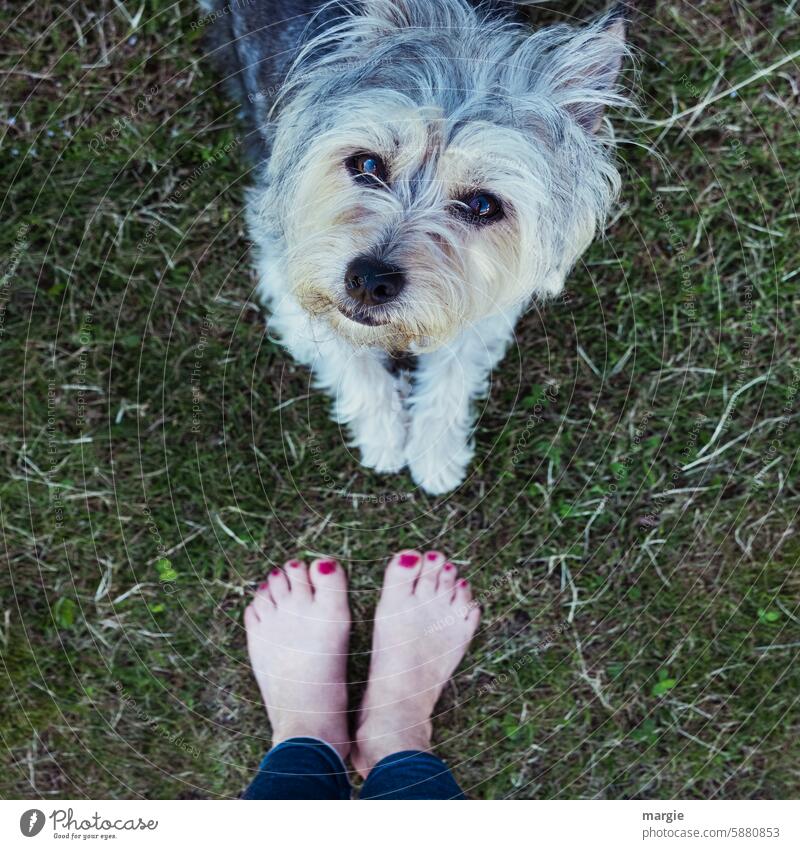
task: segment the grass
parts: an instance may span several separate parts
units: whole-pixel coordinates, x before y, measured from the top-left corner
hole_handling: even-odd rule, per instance
[[[356,627],[351,679],[364,680],[369,625],[386,553],[400,546],[443,546],[468,574],[485,609],[485,628],[439,707],[437,748],[470,794],[482,798],[797,797],[800,670],[800,541],[797,534],[800,377],[798,64],[789,61],[702,109],[700,103],[800,50],[797,4],[721,2],[647,4],[633,26],[644,120],[617,118],[626,183],[619,214],[570,277],[567,297],[527,316],[480,412],[471,477],[455,494],[433,499],[416,490],[406,475],[380,478],[361,469],[307,375],[266,338],[253,287],[241,211],[248,170],[235,113],[203,61],[194,4],[149,2],[136,22],[130,6],[99,0],[90,6],[2,6],[2,287],[0,291],[0,511],[3,567],[0,573],[0,732],[2,797],[187,798],[236,796],[268,744],[268,729],[247,664],[241,615],[249,593],[270,566],[296,553],[337,555],[349,570]],[[538,21],[590,16],[600,4],[568,2],[531,13]]]

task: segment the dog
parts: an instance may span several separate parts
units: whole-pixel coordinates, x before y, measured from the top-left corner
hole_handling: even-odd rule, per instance
[[[364,465],[380,473],[395,473],[407,466],[415,483],[431,496],[450,492],[464,480],[474,449],[474,401],[487,393],[490,373],[505,353],[521,313],[532,304],[559,295],[570,270],[602,226],[621,186],[603,110],[629,102],[617,82],[627,50],[625,8],[619,5],[584,27],[556,25],[532,31],[514,5],[463,0],[363,0],[353,3],[322,3],[311,0],[219,0],[208,7],[210,56],[245,110],[254,158],[255,182],[247,197],[247,221],[256,256],[259,294],[270,313],[269,328],[296,360],[312,369],[316,384],[333,398],[333,419],[347,426]]]

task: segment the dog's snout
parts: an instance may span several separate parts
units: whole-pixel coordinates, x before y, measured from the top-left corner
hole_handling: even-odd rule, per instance
[[[374,306],[384,304],[394,300],[405,286],[405,276],[400,269],[369,257],[361,256],[353,260],[349,265],[345,273],[345,287],[349,297],[364,306]]]

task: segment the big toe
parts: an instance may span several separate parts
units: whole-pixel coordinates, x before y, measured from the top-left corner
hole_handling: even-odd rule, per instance
[[[396,553],[390,561],[385,572],[383,594],[383,598],[394,598],[410,596],[414,591],[418,579],[421,573],[423,562],[420,553],[414,550],[407,549]]]

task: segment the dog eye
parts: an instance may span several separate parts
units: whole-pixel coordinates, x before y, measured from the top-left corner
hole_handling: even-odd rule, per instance
[[[348,170],[357,181],[375,185],[386,182],[387,176],[387,172],[384,164],[380,157],[371,153],[360,153],[348,158],[345,163]]]
[[[474,196],[466,200],[466,204],[474,218],[481,221],[486,221],[496,218],[502,214],[502,204],[497,198],[490,194],[482,193]]]

